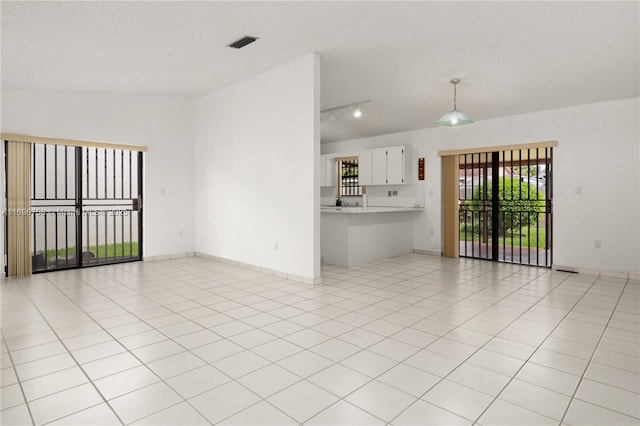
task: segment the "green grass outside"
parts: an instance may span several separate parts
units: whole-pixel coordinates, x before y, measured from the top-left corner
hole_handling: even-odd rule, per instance
[[[95,246],[83,247],[84,252],[89,251],[96,257],[100,258],[111,257],[133,257],[138,256],[138,242],[132,242],[130,243],[121,243]],[[68,257],[71,258],[75,256],[76,248],[74,247],[70,247],[66,249],[65,248],[56,250],[55,249],[47,250],[47,260],[57,257],[63,259]]]
[[[546,228],[541,227],[536,229],[536,225],[531,226],[522,227],[516,235],[501,237],[497,240],[499,245],[527,247],[535,247],[543,249],[546,248]],[[467,225],[467,233],[464,232],[465,228],[463,223],[460,227],[460,241],[467,241],[480,242],[480,236],[473,233],[471,225]],[[490,237],[488,242],[491,242]],[[488,241],[481,241],[486,243]]]

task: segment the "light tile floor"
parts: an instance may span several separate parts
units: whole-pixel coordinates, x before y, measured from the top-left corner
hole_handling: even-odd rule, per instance
[[[639,281],[571,274],[544,269],[465,259],[456,260],[422,255],[408,255],[357,268],[323,267],[323,285],[311,287],[256,272],[198,258],[126,264],[37,275],[27,279],[2,280],[1,424],[125,424],[320,425],[565,424],[638,425],[640,421],[640,298]]]

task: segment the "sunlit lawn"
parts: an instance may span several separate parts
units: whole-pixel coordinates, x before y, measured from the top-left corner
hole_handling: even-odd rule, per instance
[[[528,247],[546,248],[546,228],[533,225],[532,226],[522,227],[519,231],[519,233],[514,233],[510,236],[502,237],[498,239],[498,245]],[[481,240],[480,235],[473,233],[471,224],[466,225],[466,233],[464,232],[465,228],[465,224],[460,224],[460,241],[487,242],[491,242],[491,238],[489,236],[489,241]]]

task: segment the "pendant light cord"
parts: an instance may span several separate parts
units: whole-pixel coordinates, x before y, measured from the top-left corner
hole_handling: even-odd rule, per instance
[[[456,89],[457,83],[453,83],[454,87],[454,110],[457,110],[456,97],[457,99],[457,91]]]

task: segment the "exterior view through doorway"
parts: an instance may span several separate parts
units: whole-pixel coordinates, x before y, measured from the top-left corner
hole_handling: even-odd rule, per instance
[[[553,172],[552,155],[556,142],[539,143],[439,152],[442,159],[442,187],[443,255],[449,257],[465,257],[536,266],[552,267],[553,240]]]
[[[459,253],[461,257],[466,257],[495,260],[503,262],[550,267],[552,263],[552,147],[543,148],[507,150],[465,154],[459,155]]]
[[[28,207],[25,211],[7,211],[5,218],[5,249],[9,246],[10,227],[8,217],[12,215],[26,215],[29,229],[28,235],[31,269],[33,273],[142,260],[142,224],[143,152],[116,145],[90,146],[75,146],[64,143],[27,143],[30,147],[29,170],[23,173],[29,185],[23,196]],[[7,249],[7,265],[14,263],[12,249]],[[5,138],[5,154],[13,142]],[[8,174],[6,180],[8,188],[14,178]],[[9,267],[4,271],[10,276]]]

